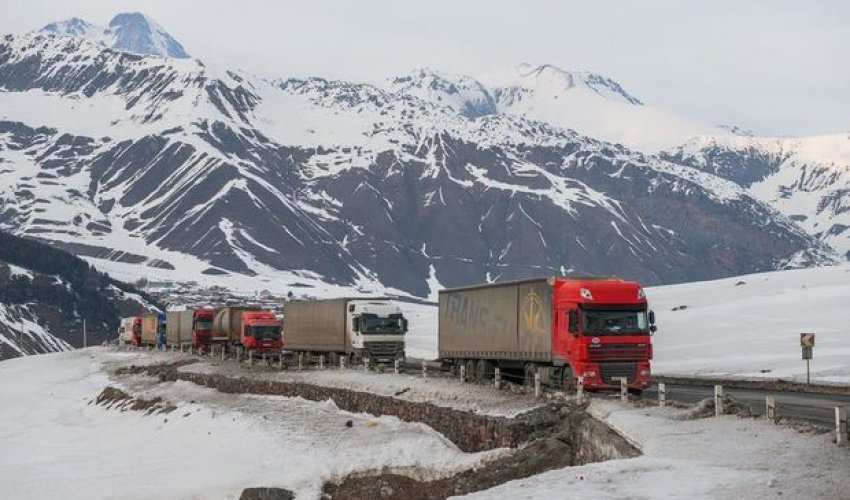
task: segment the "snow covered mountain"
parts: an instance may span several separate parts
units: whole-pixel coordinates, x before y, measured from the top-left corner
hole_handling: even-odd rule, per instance
[[[506,278],[567,272],[617,273],[653,284],[707,278],[830,261],[830,249],[741,186],[711,173],[576,133],[555,119],[543,121],[546,101],[531,107],[531,101],[587,92],[618,106],[641,109],[642,104],[608,79],[544,67],[521,75],[520,85],[489,88],[468,77],[455,78],[423,70],[390,81],[382,87],[313,78],[269,81],[234,70],[210,68],[200,61],[147,57],[111,51],[80,37],[34,33],[4,37],[0,52],[0,226],[20,234],[50,240],[91,260],[124,280],[139,276],[201,278],[247,290],[304,287],[432,296],[438,287]]]
[[[151,305],[130,286],[116,281],[100,273],[79,258],[41,243],[0,232],[0,360],[25,355],[67,350],[83,345],[83,326],[86,321],[87,343],[94,346],[109,338],[114,338],[119,317],[146,312]]]
[[[181,45],[153,19],[141,13],[135,12],[117,14],[110,22],[108,27],[97,26],[79,18],[72,18],[68,20],[51,23],[42,28],[43,32],[47,33],[71,36],[83,38],[119,51],[143,55],[155,55],[176,58],[186,58],[190,57]]]
[[[850,134],[833,135],[803,138],[765,138],[741,136],[697,138],[662,155],[669,160],[688,165],[733,181],[747,188],[754,196],[775,207],[810,233],[837,251],[850,261]]]

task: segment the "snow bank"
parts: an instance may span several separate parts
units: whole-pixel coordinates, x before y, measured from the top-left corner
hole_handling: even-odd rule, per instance
[[[846,498],[850,480],[846,472],[850,466],[850,455],[830,443],[830,435],[809,435],[757,421],[728,416],[719,419],[681,420],[681,411],[668,408],[634,408],[610,401],[594,400],[590,409],[595,416],[617,428],[626,436],[640,444],[645,455],[632,459],[610,461],[552,471],[525,479],[506,483],[493,489],[466,496],[476,500],[509,498],[538,499],[566,498],[619,499],[649,498],[653,499],[804,498]]]
[[[394,418],[376,418],[343,412],[330,403],[317,403],[291,398],[224,394],[183,382],[160,384],[150,377],[132,376],[120,385],[103,370],[104,364],[115,366],[137,363],[148,354],[114,352],[100,347],[72,352],[17,359],[0,363],[0,378],[8,382],[0,385],[0,448],[0,481],[3,497],[21,499],[126,498],[130,499],[173,498],[213,499],[237,498],[243,488],[251,486],[279,486],[294,490],[303,498],[316,498],[323,481],[358,470],[384,467],[421,468],[443,473],[474,465],[494,452],[466,455],[433,430],[422,425],[404,423]],[[119,412],[88,403],[107,385],[120,386],[137,397],[162,397],[178,407],[171,414],[147,415],[134,411]],[[344,423],[353,420],[350,429]]]

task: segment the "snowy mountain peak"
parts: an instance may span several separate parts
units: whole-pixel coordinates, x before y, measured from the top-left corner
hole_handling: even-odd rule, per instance
[[[189,56],[181,45],[155,21],[146,15],[136,12],[131,13],[121,13],[117,15],[110,21],[109,28],[114,32],[115,42],[112,47],[118,50],[147,55],[158,55],[176,58],[188,58]]]
[[[535,66],[525,63],[514,68],[513,75],[509,75],[507,81],[503,81],[500,86],[511,87],[515,86],[540,92],[556,95],[570,90],[584,88],[600,96],[625,103],[638,106],[643,104],[640,100],[629,94],[614,80],[597,74],[585,71],[567,70],[548,64]]]
[[[90,38],[92,34],[102,31],[102,28],[76,17],[68,19],[68,20],[50,23],[43,28],[42,31],[50,33],[86,38]]]
[[[137,12],[128,12],[116,15],[110,22],[108,27],[99,26],[76,17],[63,21],[48,24],[40,31],[55,34],[83,38],[119,51],[143,55],[154,55],[175,58],[186,58],[190,57],[179,42],[161,27],[158,23],[148,16]]]
[[[405,76],[392,78],[388,83],[388,88],[390,92],[415,96],[429,102],[446,107],[468,118],[474,118],[498,113],[495,101],[489,91],[479,82],[471,77],[460,75],[453,75],[428,69],[419,69]]]

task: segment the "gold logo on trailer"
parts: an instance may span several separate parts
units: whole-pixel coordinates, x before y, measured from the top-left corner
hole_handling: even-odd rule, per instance
[[[530,290],[526,295],[523,302],[522,313],[525,329],[528,331],[537,331],[542,329],[542,323],[543,306],[541,297],[533,290]]]

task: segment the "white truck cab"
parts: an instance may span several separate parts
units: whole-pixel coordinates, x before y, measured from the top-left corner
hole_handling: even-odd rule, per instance
[[[388,300],[377,299],[353,299],[348,302],[346,314],[348,334],[352,349],[362,357],[367,357],[376,360],[390,360],[405,357],[405,335],[408,329],[408,323],[399,306]]]

